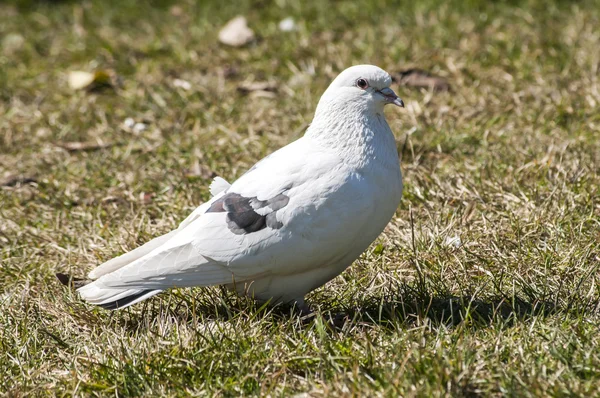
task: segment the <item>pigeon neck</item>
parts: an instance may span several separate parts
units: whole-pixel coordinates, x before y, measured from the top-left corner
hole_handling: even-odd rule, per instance
[[[362,165],[367,164],[376,159],[382,162],[398,164],[397,150],[393,134],[384,116],[383,109],[373,109],[360,104],[347,104],[343,107],[337,107],[333,104],[319,104],[314,119],[307,131],[305,136],[321,145],[339,152],[349,162],[356,162]]]

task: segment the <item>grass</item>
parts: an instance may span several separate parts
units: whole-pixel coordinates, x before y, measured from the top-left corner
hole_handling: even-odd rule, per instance
[[[600,204],[598,200],[600,181],[600,6],[599,2],[485,1],[334,2],[248,1],[234,5],[223,2],[33,1],[0,3],[0,181],[0,335],[0,391],[9,396],[67,395],[130,396],[488,396],[594,396],[600,394]],[[453,89],[445,93],[394,86],[408,105],[404,111],[386,110],[401,152],[405,189],[402,203],[386,231],[349,270],[308,297],[318,311],[308,323],[283,310],[266,308],[215,289],[173,290],[125,311],[112,313],[88,306],[57,283],[53,274],[60,271],[82,276],[96,265],[173,228],[208,195],[207,184],[215,174],[232,181],[263,156],[299,137],[310,121],[320,94],[339,71],[356,63],[374,63],[393,73],[416,66],[447,79]],[[238,13],[246,15],[259,40],[245,48],[227,48],[217,43],[218,28]],[[116,87],[95,91],[71,91],[66,82],[71,70],[112,72]],[[271,81],[278,86],[274,95],[243,94],[236,88],[248,81]],[[291,15],[298,23],[296,32],[279,33],[276,23]],[[105,146],[88,150],[66,150],[73,142]],[[147,125],[141,132],[124,126],[127,117]],[[174,86],[175,78],[190,82],[190,90]],[[330,317],[345,316],[343,326],[333,326]]]

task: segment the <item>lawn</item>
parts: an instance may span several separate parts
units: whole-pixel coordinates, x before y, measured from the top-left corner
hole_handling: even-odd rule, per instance
[[[599,396],[600,391],[600,1],[373,1],[369,2],[223,1],[67,1],[33,0],[0,3],[0,391],[10,396],[78,395],[119,396]],[[209,195],[208,184],[215,174],[233,181],[262,157],[304,134],[320,95],[339,71],[358,63],[377,64],[396,76],[415,67],[446,80],[451,90],[412,87],[399,79],[394,86],[407,108],[385,110],[401,156],[405,188],[402,202],[388,228],[350,269],[308,297],[316,313],[306,321],[288,309],[264,307],[215,288],[173,290],[117,313],[89,306],[55,280],[56,271],[82,276],[99,264],[172,229]],[[228,47],[218,42],[218,30],[235,15],[244,15],[257,38],[244,47]],[[106,72],[111,85],[74,91],[67,82],[71,71]],[[293,17],[296,29],[285,33],[277,26],[283,18]]]

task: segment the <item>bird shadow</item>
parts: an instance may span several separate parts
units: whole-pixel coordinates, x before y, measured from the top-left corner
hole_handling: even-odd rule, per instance
[[[434,294],[408,285],[405,285],[393,291],[388,290],[385,294],[365,297],[354,301],[351,305],[341,305],[344,301],[337,298],[321,300],[312,313],[305,314],[293,307],[284,305],[270,306],[266,303],[260,303],[248,298],[242,298],[226,293],[219,295],[219,299],[215,302],[215,295],[211,294],[209,299],[202,293],[195,295],[182,292],[166,295],[162,299],[146,302],[141,311],[130,312],[128,316],[116,316],[112,319],[127,330],[137,332],[154,329],[157,323],[164,322],[167,318],[172,323],[185,324],[189,327],[201,330],[206,324],[214,322],[253,322],[257,320],[267,321],[276,327],[291,321],[299,327],[310,327],[317,321],[325,325],[332,331],[339,331],[366,325],[377,325],[381,327],[394,329],[427,323],[434,326],[456,327],[463,324],[472,328],[485,328],[494,326],[509,327],[520,321],[536,317],[545,317],[564,310],[551,301],[522,299],[516,295],[506,296],[499,295],[482,298],[467,294],[462,296]]]
[[[509,327],[520,321],[533,317],[545,317],[562,310],[553,303],[548,301],[531,301],[515,296],[508,297],[499,295],[482,298],[477,298],[472,295],[433,295],[426,292],[406,292],[400,295],[372,297],[367,299],[341,311],[331,311],[333,324],[335,328],[343,327],[349,322],[357,324],[375,324],[394,328],[400,325],[428,324],[450,327],[465,325],[476,328],[484,328],[499,324],[505,327]]]

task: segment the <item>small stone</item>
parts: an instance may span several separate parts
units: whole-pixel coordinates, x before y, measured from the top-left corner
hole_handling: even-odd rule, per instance
[[[138,122],[134,124],[133,128],[133,132],[137,134],[138,134],[146,130],[147,126],[146,124],[141,122]]]
[[[290,32],[296,30],[296,24],[293,18],[289,17],[286,18],[280,21],[278,26],[281,31],[286,32]]]
[[[135,124],[135,120],[133,118],[129,117],[125,119],[123,123],[124,127],[129,128],[133,128],[133,127]]]

